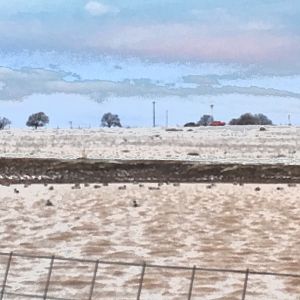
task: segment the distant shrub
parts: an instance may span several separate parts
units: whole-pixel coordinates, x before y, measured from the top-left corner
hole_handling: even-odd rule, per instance
[[[263,114],[256,114],[254,115],[250,113],[244,113],[246,114],[242,114],[239,118],[235,118],[230,121],[229,124],[232,125],[271,125],[273,124],[271,120],[266,116]]]
[[[120,122],[119,116],[116,114],[109,113],[105,113],[102,118],[101,121],[101,125],[104,127],[122,127],[121,123]]]
[[[195,152],[190,152],[186,155],[193,156],[199,156],[199,153]]]
[[[4,117],[0,117],[0,130],[2,130],[7,126],[11,124],[11,121],[8,119]]]
[[[30,127],[34,127],[36,130],[38,127],[42,127],[49,123],[49,118],[44,112],[41,112],[37,113],[30,115],[27,122],[26,121],[26,126]]]
[[[214,120],[212,116],[210,115],[204,114],[206,115],[203,115],[200,119],[197,124],[199,126],[209,126]]]
[[[184,123],[184,127],[197,127],[198,125],[194,122],[189,122],[185,124]]]

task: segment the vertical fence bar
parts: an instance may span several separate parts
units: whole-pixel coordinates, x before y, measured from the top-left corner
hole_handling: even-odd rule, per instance
[[[192,272],[192,274],[190,284],[188,298],[188,300],[191,300],[192,298],[192,293],[194,281],[196,269],[196,266],[194,266]]]
[[[99,260],[97,260],[95,264],[94,272],[93,274],[93,278],[91,283],[91,287],[89,296],[89,300],[92,300],[92,298],[94,290],[96,280],[99,263]]]
[[[246,294],[248,281],[249,273],[249,269],[247,269],[245,274],[245,278],[243,291],[242,300],[245,300],[246,298]]]
[[[144,262],[142,269],[141,275],[140,278],[139,287],[138,291],[137,300],[140,300],[141,294],[142,289],[143,285],[144,278],[146,266],[146,262]]]
[[[9,272],[12,259],[13,253],[14,252],[10,252],[7,264],[5,273],[3,281],[3,283],[1,291],[0,300],[2,300],[5,292],[5,289],[6,285]]]
[[[55,256],[53,255],[51,258],[48,274],[46,283],[44,292],[43,299],[46,300],[47,298],[47,296],[49,288],[51,277],[52,272],[54,263]]]

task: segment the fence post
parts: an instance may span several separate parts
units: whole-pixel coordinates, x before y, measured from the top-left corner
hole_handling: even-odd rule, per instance
[[[13,254],[13,252],[10,252],[7,264],[5,273],[3,281],[2,289],[1,290],[0,300],[2,300],[4,295],[6,285],[9,272],[12,258]]]
[[[249,269],[247,269],[245,275],[244,286],[243,291],[242,300],[245,300],[246,298],[246,294],[248,281],[249,273]]]
[[[144,262],[143,265],[140,279],[138,292],[137,299],[138,300],[140,300],[141,293],[143,285],[144,278],[146,266],[146,262]]]
[[[192,293],[194,281],[196,269],[196,266],[194,266],[192,272],[192,274],[190,284],[188,298],[188,300],[191,300],[192,298]]]
[[[49,288],[51,277],[55,257],[54,254],[51,258],[48,274],[45,288],[43,298],[45,300],[47,299],[47,296]]]
[[[93,277],[91,285],[90,293],[89,298],[89,300],[92,300],[92,298],[94,290],[96,280],[98,268],[99,262],[99,260],[97,260],[95,264],[94,273],[93,272]]]

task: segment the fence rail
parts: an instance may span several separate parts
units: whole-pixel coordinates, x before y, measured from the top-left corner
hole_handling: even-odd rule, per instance
[[[191,271],[191,276],[186,299],[191,300],[193,295],[193,286],[196,272],[209,272],[239,274],[245,275],[243,289],[241,292],[241,299],[245,300],[247,293],[247,287],[250,275],[276,276],[281,277],[300,278],[300,274],[252,271],[248,269],[242,270],[232,269],[204,268],[195,266],[191,267],[183,266],[177,266],[154,264],[148,264],[145,262],[138,263],[130,262],[99,260],[72,258],[68,258],[56,256],[35,255],[16,253],[12,252],[8,253],[4,252],[0,252],[0,256],[7,256],[7,262],[0,293],[0,300],[3,300],[5,295],[10,296],[15,296],[27,298],[32,298],[48,300],[77,300],[77,299],[53,297],[48,295],[49,287],[51,283],[51,278],[55,261],[64,261],[94,264],[92,279],[90,283],[90,290],[88,300],[92,300],[93,298],[94,291],[99,265],[112,265],[117,266],[140,267],[141,269],[137,294],[136,299],[140,300],[142,294],[144,278],[146,274],[146,269],[152,268],[167,269]],[[6,290],[8,277],[11,267],[11,262],[14,257],[38,259],[46,259],[50,261],[48,273],[43,295],[9,292]]]

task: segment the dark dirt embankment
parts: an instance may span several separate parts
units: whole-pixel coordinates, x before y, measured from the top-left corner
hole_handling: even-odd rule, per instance
[[[15,183],[57,183],[104,182],[213,182],[234,182],[257,183],[276,183],[291,182],[300,183],[300,166],[290,165],[253,165],[231,164],[201,164],[194,162],[168,161],[109,161],[78,159],[74,160],[40,159],[17,158],[0,158],[0,184]]]

